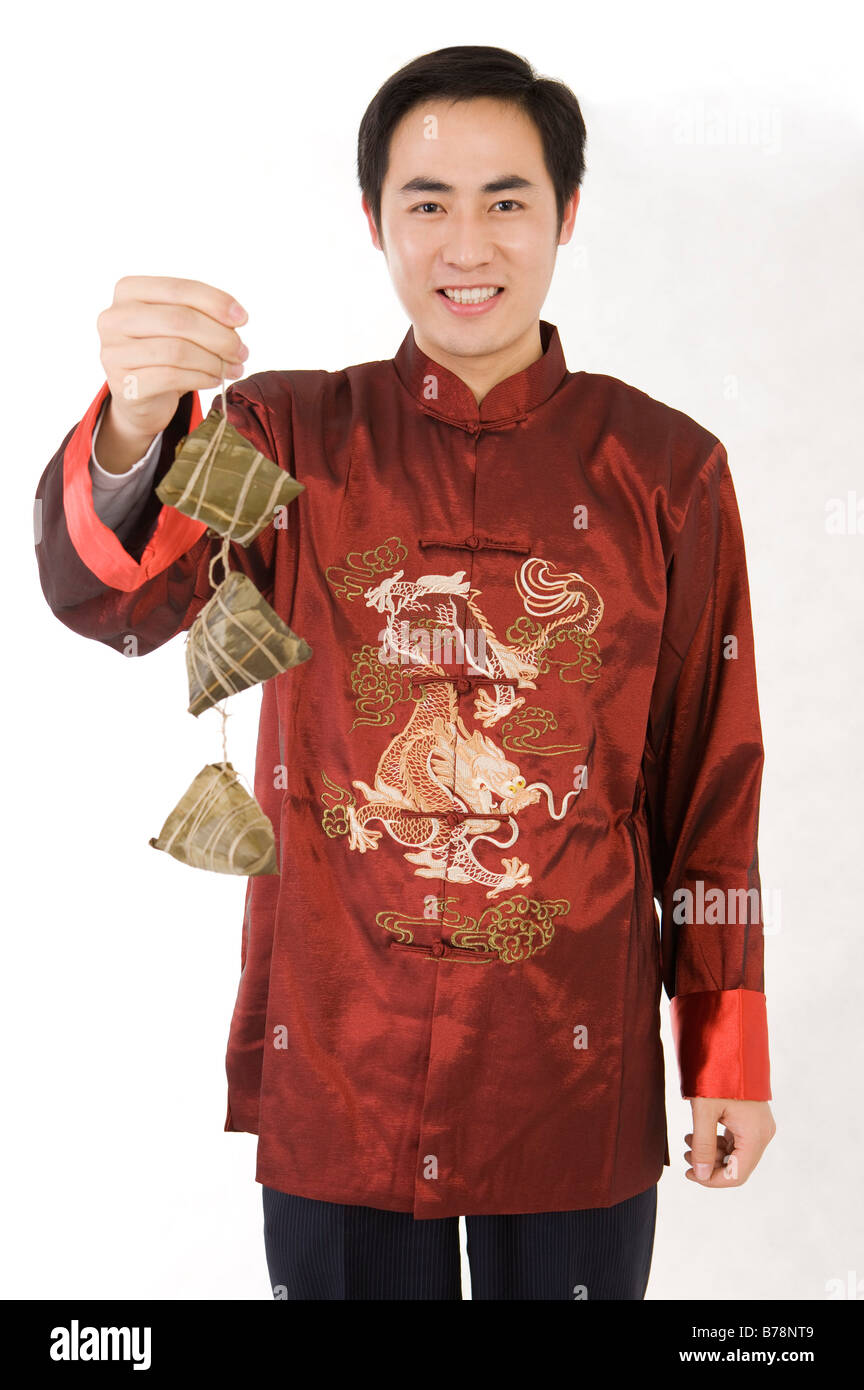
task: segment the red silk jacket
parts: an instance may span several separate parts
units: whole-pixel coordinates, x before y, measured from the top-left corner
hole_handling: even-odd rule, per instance
[[[655,1184],[669,1160],[659,1019],[661,985],[670,999],[682,1095],[770,1099],[757,832],[763,756],[744,543],[724,445],[686,415],[607,375],[567,371],[557,328],[541,319],[542,357],[493,388],[479,404],[461,379],[419,351],[410,328],[394,358],[336,370],[259,372],[227,389],[229,422],[306,487],[277,526],[230,553],[287,623],[312,646],[313,657],[263,685],[254,793],[273,823],[281,873],[247,880],[240,976],[227,1050],[228,1129],[258,1134],[257,1181],[310,1198],[412,1212],[418,1218],[563,1210],[615,1204]],[[211,592],[207,566],[221,539],[152,496],[125,547],[94,513],[89,467],[93,423],[108,392],[107,381],[40,477],[39,575],[46,600],[61,623],[124,653],[133,634],[141,656],[188,628]],[[168,472],[178,439],[202,420],[198,394],[186,395],[166,432],[154,480]]]

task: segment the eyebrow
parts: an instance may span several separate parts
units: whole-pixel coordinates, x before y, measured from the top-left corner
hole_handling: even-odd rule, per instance
[[[453,186],[441,180],[423,176],[419,176],[410,180],[397,191],[398,195],[407,195],[420,192],[452,193],[456,191]],[[537,186],[520,175],[509,174],[483,184],[479,191],[484,194],[500,192],[516,189],[531,189]]]

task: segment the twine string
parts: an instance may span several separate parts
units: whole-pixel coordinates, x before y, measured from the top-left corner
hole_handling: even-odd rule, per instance
[[[224,371],[224,362],[220,358],[222,410],[218,424],[193,470],[183,492],[175,505],[186,501],[202,472],[206,467],[206,472],[199,502],[203,499],[217,453],[227,426],[227,398]],[[198,520],[198,506],[191,515]]]
[[[225,707],[224,699],[222,703],[216,706],[221,716],[222,722],[222,733],[223,759],[221,765],[221,770],[226,773],[228,769],[227,744],[227,739],[226,730],[227,720],[230,716]],[[232,769],[235,779],[242,779],[254,800],[254,789],[244,774],[240,771],[236,769]]]
[[[221,561],[223,568],[223,582],[227,577],[229,570],[228,558],[230,551],[230,539],[226,536],[222,542],[221,547],[215,552],[210,561],[208,569],[208,577],[211,587],[217,588],[213,575],[213,569],[216,562]]]
[[[222,770],[226,772],[228,763],[227,748],[227,735],[226,731],[227,725],[227,719],[230,717],[225,707],[225,700],[217,707],[221,716],[222,724],[221,728],[223,753]]]

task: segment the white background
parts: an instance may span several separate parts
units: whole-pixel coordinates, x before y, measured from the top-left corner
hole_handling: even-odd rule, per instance
[[[218,713],[190,718],[181,638],[137,663],[70,632],[49,611],[38,584],[31,520],[38,476],[102,385],[96,322],[121,274],[183,274],[222,286],[247,307],[248,370],[339,367],[394,354],[408,326],[362,216],[355,172],[356,131],[366,105],[389,74],[418,54],[458,42],[511,47],[577,92],[587,124],[587,172],[573,242],[563,249],[542,317],[558,325],[569,368],[614,374],[689,414],[726,443],[747,543],[766,758],[759,846],[764,896],[783,910],[765,944],[776,1137],[751,1180],[738,1190],[704,1191],[683,1178],[690,1106],[680,1098],[664,997],[671,1165],[663,1175],[649,1298],[826,1299],[832,1280],[864,1279],[861,1192],[862,534],[828,535],[825,504],[864,488],[860,432],[862,365],[862,97],[853,4],[579,4],[465,4],[286,7],[173,3],[17,6],[4,20],[4,440],[4,766],[2,1190],[5,1297],[270,1298],[253,1135],[225,1133],[224,1053],[238,979],[244,881],[190,870],[147,845],[198,768],[221,754]],[[229,702],[229,756],[252,779],[260,690]]]

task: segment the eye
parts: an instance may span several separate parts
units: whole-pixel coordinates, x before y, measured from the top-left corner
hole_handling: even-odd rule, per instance
[[[504,204],[509,204],[514,209],[524,209],[524,204],[512,199],[502,199],[497,201],[494,207],[500,207]],[[441,205],[434,202],[426,202],[411,209],[411,212],[421,212],[424,208],[440,209]]]

